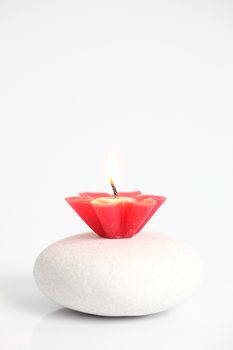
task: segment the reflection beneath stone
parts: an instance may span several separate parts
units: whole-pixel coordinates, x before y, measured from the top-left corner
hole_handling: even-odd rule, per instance
[[[77,348],[84,349],[88,346],[88,348],[102,349],[111,349],[112,347],[122,349],[127,348],[131,348],[131,342],[138,344],[139,348],[145,348],[147,341],[151,342],[151,333],[146,337],[148,324],[153,322],[156,325],[162,325],[164,320],[172,315],[172,311],[168,311],[153,315],[137,317],[119,317],[115,318],[90,315],[62,308],[47,315],[41,319],[35,327],[32,339],[32,350],[48,349],[65,350],[77,350]],[[153,337],[156,335],[158,328]],[[160,336],[162,331],[159,330]]]

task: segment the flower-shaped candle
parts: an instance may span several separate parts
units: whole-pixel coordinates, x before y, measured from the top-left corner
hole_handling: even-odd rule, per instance
[[[139,191],[133,192],[119,192],[113,196],[107,193],[92,193],[90,192],[80,193],[79,196],[65,198],[66,200],[75,211],[96,234],[106,238],[130,238],[139,232],[153,215],[162,204],[166,198],[161,196],[147,195],[143,194]]]
[[[108,163],[108,176],[113,191],[113,195],[107,193],[85,192],[79,194],[79,196],[65,198],[68,203],[75,211],[96,234],[106,238],[130,238],[139,232],[162,204],[166,198],[161,196],[147,195],[143,194],[139,191],[129,192],[120,192],[118,193],[112,178],[112,174],[114,174],[114,180],[118,175],[118,163],[116,154],[113,149],[109,154]]]

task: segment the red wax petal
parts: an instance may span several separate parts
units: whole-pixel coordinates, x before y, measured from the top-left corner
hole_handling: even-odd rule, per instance
[[[100,233],[104,231],[96,215],[90,202],[92,200],[90,199],[86,199],[78,197],[67,197],[69,198],[65,198],[65,199],[68,203],[74,210],[83,220],[92,230],[98,234],[102,234]]]
[[[141,196],[141,191],[134,191],[130,192],[118,192],[118,195],[124,197],[137,198],[140,194]]]
[[[103,229],[101,236],[111,238],[121,238],[122,236],[123,220],[124,211],[124,207],[123,203],[111,204],[100,204],[92,203],[92,206],[101,225]]]
[[[154,203],[152,209],[148,214],[149,215],[145,216],[145,221],[141,223],[141,224],[138,228],[137,232],[136,233],[140,232],[141,230],[145,225],[151,218],[163,203],[166,199],[166,197],[150,195],[143,195],[138,199],[142,200],[144,199],[148,199],[150,198],[154,200]]]
[[[129,205],[132,203],[128,203],[127,208],[126,217],[127,215],[127,220],[125,220],[124,230],[126,237],[131,237],[141,230],[142,227],[147,223],[149,215],[153,209],[155,205],[155,201],[153,200],[149,200],[147,201],[139,201],[134,204],[135,205]]]
[[[153,208],[151,212],[150,212],[146,222],[148,222],[150,219],[160,207],[164,202],[166,199],[166,197],[158,196],[151,195],[153,196],[148,196],[156,201],[155,202],[155,203]],[[142,227],[141,226],[139,230],[141,230]]]

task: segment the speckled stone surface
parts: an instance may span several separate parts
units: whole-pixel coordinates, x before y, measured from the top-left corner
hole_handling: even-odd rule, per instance
[[[37,285],[45,295],[59,304],[68,308],[87,313],[106,316],[135,316],[156,313],[170,308],[189,296],[198,285],[202,275],[202,265],[201,260],[188,245],[173,238],[155,232],[143,232],[129,239],[103,239],[92,233],[87,233],[68,237],[49,246],[37,258],[34,268],[34,275]]]

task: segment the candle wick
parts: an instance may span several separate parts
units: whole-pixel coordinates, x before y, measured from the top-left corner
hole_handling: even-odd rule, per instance
[[[115,198],[119,197],[118,196],[118,193],[116,187],[113,182],[112,178],[110,178],[110,182],[113,192]]]

